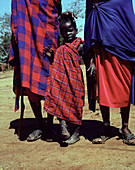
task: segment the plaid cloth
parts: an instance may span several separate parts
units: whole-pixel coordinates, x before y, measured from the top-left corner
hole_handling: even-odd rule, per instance
[[[71,43],[65,43],[67,44],[61,46],[56,50],[56,54],[55,54],[50,77],[48,83],[47,90],[45,95],[45,99],[44,110],[53,115],[59,118],[64,119],[74,124],[76,124],[81,125],[82,121],[82,109],[84,105],[84,87],[82,73],[79,63],[80,61],[80,57],[77,51],[77,48],[81,41],[81,40],[82,39],[78,38],[75,40],[70,44]]]
[[[59,33],[58,32],[58,19],[57,21],[58,12],[56,6],[57,0],[12,0],[12,5],[11,26],[12,34],[9,61],[14,67],[14,91],[16,95],[16,106],[15,110],[19,109],[18,102],[19,96],[21,93],[22,86],[28,88],[34,93],[39,95],[44,96],[46,90],[48,77],[49,73],[50,65],[49,61],[45,55],[43,55],[43,48],[48,45],[55,50],[57,47],[57,42]]]

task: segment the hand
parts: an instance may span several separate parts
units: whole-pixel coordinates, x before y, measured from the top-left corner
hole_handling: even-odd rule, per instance
[[[89,76],[95,76],[96,74],[96,67],[94,63],[93,62],[87,70],[88,73],[89,71]]]
[[[54,54],[53,51],[52,47],[51,49],[50,46],[49,45],[43,49],[43,53],[44,53],[50,58],[52,58]]]

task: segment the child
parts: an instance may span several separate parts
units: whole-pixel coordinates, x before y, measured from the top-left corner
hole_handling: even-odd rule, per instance
[[[60,122],[62,133],[62,134],[67,140],[64,142],[68,144],[73,144],[81,139],[79,137],[79,132],[80,126],[82,123],[82,110],[84,103],[84,86],[83,82],[82,73],[79,63],[80,62],[80,58],[83,54],[83,49],[84,47],[83,42],[80,38],[76,38],[77,30],[76,25],[73,14],[70,12],[64,12],[66,13],[62,13],[59,19],[60,32],[64,40],[64,42],[56,51],[52,65],[52,67],[49,84],[47,87],[47,91],[45,96],[45,100],[44,109],[48,113],[57,117],[60,121]],[[67,129],[66,121],[75,124],[75,130],[72,136],[70,138],[70,134]],[[48,57],[53,56],[53,51],[49,47],[45,47],[45,52]]]

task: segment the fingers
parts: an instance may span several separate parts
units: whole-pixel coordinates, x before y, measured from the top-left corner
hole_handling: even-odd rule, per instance
[[[94,65],[93,66],[91,65],[87,70],[88,73],[89,71],[89,76],[95,76],[96,74],[96,69]]]
[[[51,49],[49,45],[47,46],[43,49],[43,53],[44,53],[49,57],[53,56],[53,50],[52,47]]]
[[[92,76],[92,70],[90,66],[87,70],[87,72],[91,72],[89,74],[89,76]]]
[[[47,53],[45,52],[53,53],[53,49],[51,48],[50,47],[49,45],[43,49],[44,52]]]
[[[91,77],[93,74],[93,67],[90,72]]]
[[[87,72],[90,71],[90,66],[87,70]]]
[[[49,45],[43,49],[45,52],[50,51],[50,49],[51,49]]]
[[[90,72],[89,75],[92,75],[92,68],[90,66],[87,70],[87,72]]]

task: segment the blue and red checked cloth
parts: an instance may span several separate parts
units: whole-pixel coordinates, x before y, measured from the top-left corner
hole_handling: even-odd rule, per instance
[[[45,96],[44,110],[53,115],[57,117],[68,121],[71,123],[81,125],[82,123],[82,109],[84,105],[84,86],[81,68],[79,64],[80,60],[80,57],[78,51],[77,53],[77,48],[82,40],[79,37],[75,40],[70,44],[71,43],[66,43],[58,48],[54,57],[54,61],[52,65],[51,73],[49,79],[47,89]]]
[[[20,97],[22,87],[28,88],[34,93],[43,96],[45,95],[49,73],[50,66],[49,61],[45,55],[43,55],[43,48],[48,45],[55,50],[57,47],[57,42],[59,33],[58,30],[58,22],[57,18],[58,16],[58,12],[56,6],[57,0],[12,0],[12,7],[11,24],[12,36],[11,41],[11,45],[9,59],[10,63],[14,66],[14,91],[16,95],[16,99],[15,110],[19,109],[19,95]]]

